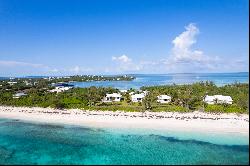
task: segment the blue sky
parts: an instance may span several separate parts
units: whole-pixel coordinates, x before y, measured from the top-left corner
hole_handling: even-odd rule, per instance
[[[249,31],[248,26],[249,4],[248,0],[130,0],[21,0],[0,0],[0,76],[52,75],[97,74],[149,73],[157,74],[183,72],[237,72],[248,71],[249,47]]]

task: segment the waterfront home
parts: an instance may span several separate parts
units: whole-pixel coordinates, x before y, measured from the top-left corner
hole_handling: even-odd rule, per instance
[[[62,90],[57,88],[51,90],[47,90],[52,93],[54,92],[58,93],[63,91]]]
[[[214,95],[215,99],[218,104],[226,103],[227,104],[232,104],[233,101],[231,97],[229,96],[218,95]]]
[[[13,95],[13,98],[19,98],[23,96],[24,96],[28,95],[22,92],[18,93],[17,93]]]
[[[126,90],[120,90],[121,93],[126,93],[128,91]]]
[[[26,86],[32,85],[32,83],[31,83],[26,80],[24,82]]]
[[[129,95],[133,95],[135,92],[134,93],[133,91],[129,93]]]
[[[142,100],[145,96],[145,94],[143,93],[139,93],[141,94],[135,94],[131,95],[131,98],[132,102],[142,102]]]
[[[103,102],[119,102],[121,99],[122,95],[118,93],[113,93],[111,94],[106,94],[105,98],[104,98]]]
[[[233,100],[232,100],[231,96],[226,96],[220,95],[208,96],[209,95],[205,96],[204,101],[205,102],[208,104],[220,104],[224,103],[228,104],[232,104]]]
[[[171,97],[167,95],[161,95],[157,96],[157,102],[162,103],[167,103],[171,102]]]
[[[208,104],[215,104],[215,97],[213,96],[206,95],[204,99],[204,102]]]
[[[56,86],[55,89],[49,90],[49,92],[57,92],[57,93],[65,91],[71,89],[72,87]]]
[[[10,81],[11,82],[7,82],[8,84],[13,85],[17,83],[18,82],[14,82]]]

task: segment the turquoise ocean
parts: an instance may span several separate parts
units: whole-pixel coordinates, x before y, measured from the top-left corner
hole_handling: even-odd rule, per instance
[[[169,85],[176,84],[190,84],[196,82],[206,81],[210,81],[214,82],[217,86],[222,86],[227,84],[231,84],[237,82],[244,83],[248,83],[249,77],[249,73],[247,72],[241,72],[239,73],[188,73],[166,74],[131,74],[131,75],[136,77],[137,78],[132,81],[99,81],[81,82],[77,82],[71,83],[77,87],[88,87],[92,86],[105,87],[111,87],[121,89],[129,89],[131,88],[138,89],[143,86]]]
[[[249,137],[233,133],[227,134],[215,133],[181,132],[154,130],[145,129],[107,128],[83,127],[68,125],[24,122],[19,120],[0,119],[0,164],[249,164]]]

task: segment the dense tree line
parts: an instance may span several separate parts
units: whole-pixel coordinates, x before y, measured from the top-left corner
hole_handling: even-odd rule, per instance
[[[149,95],[151,105],[156,104],[157,96],[162,94],[166,94],[172,97],[171,105],[178,106],[186,109],[187,110],[202,110],[212,112],[210,111],[217,112],[249,112],[249,84],[243,83],[235,83],[223,86],[216,86],[213,82],[207,81],[205,82],[200,82],[191,84],[183,85],[169,85],[159,86],[147,87],[143,87],[140,89],[150,91],[151,95]],[[233,105],[224,104],[208,105],[202,101],[206,95],[220,95],[231,96],[233,100]]]
[[[3,92],[7,90],[10,91],[20,91],[32,88],[43,89],[52,89],[51,84],[55,84],[64,82],[65,83],[74,82],[78,82],[97,81],[130,81],[134,79],[135,79],[135,77],[127,75],[108,76],[92,75],[74,75],[76,76],[60,77],[47,77],[27,78],[7,78],[3,80],[0,80],[0,92]],[[12,84],[8,82],[17,82]]]
[[[52,87],[42,81],[34,85],[27,86],[23,84],[17,84],[11,85],[4,84],[0,88],[0,104],[3,105],[26,106],[51,107],[62,108],[80,108],[97,110],[110,110],[114,111],[118,110],[133,111],[174,111],[183,112],[196,110],[212,112],[229,112],[248,113],[249,108],[249,104],[248,94],[249,86],[248,84],[236,83],[219,87],[212,82],[202,82],[185,85],[169,85],[159,86],[143,87],[140,89],[149,91],[148,95],[143,99],[142,103],[132,103],[129,92],[136,90],[131,89],[126,93],[122,93],[124,99],[120,102],[112,103],[103,103],[102,100],[106,93],[120,92],[117,90],[119,89],[99,87],[79,88],[74,88],[64,92],[58,93],[52,93],[47,91]],[[205,95],[217,95],[215,94],[227,95],[231,96],[233,100],[233,104],[231,105],[224,104],[208,105],[203,102]],[[164,94],[168,95],[172,97],[170,104],[161,104],[156,102],[158,94],[159,96]],[[14,99],[12,96],[15,92],[23,90],[29,95]],[[3,89],[7,87],[9,90]]]

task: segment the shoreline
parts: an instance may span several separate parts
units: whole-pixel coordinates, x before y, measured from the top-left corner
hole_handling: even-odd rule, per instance
[[[61,110],[49,108],[31,107],[22,107],[4,106],[0,106],[0,118],[17,119],[32,122],[48,123],[57,124],[65,124],[81,126],[85,126],[101,128],[105,127],[112,128],[138,128],[158,130],[175,131],[196,131],[209,133],[210,132],[216,132],[224,134],[228,134],[233,133],[240,134],[249,137],[249,115],[243,114],[238,115],[234,113],[226,114],[205,113],[196,111],[194,112],[183,113],[173,112],[128,112],[118,111],[114,112],[110,111],[92,111],[76,109]]]

